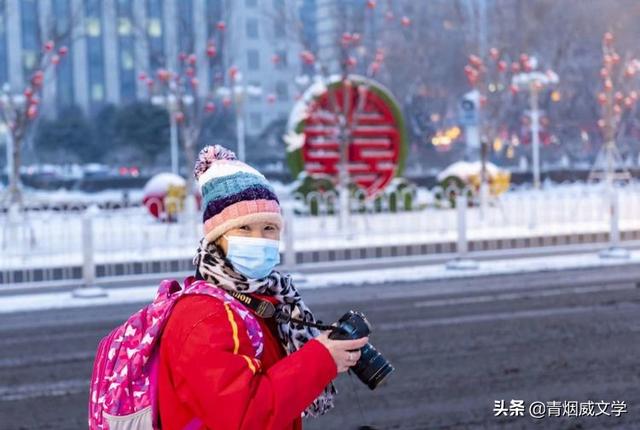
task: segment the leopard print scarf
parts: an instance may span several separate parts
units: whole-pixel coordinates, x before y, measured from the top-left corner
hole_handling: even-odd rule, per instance
[[[193,261],[196,267],[196,276],[221,288],[243,293],[257,293],[275,297],[278,303],[276,305],[277,310],[288,316],[308,322],[317,322],[310,309],[304,303],[289,274],[282,274],[275,270],[269,275],[262,279],[250,279],[234,270],[229,261],[224,258],[222,250],[214,243],[202,238],[196,255]],[[298,323],[286,322],[277,324],[279,339],[286,352],[290,354],[300,349],[308,341],[317,336],[319,332],[316,328],[308,327]],[[302,415],[304,416],[318,416],[323,414],[333,407],[333,396],[338,392],[331,382]]]

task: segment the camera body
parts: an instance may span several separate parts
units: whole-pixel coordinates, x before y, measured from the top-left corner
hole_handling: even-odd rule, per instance
[[[363,383],[373,390],[395,369],[369,342],[361,350],[361,357],[351,369]],[[371,331],[371,326],[364,314],[354,311],[349,311],[339,319],[336,327],[332,329],[328,338],[338,340],[352,340],[361,338],[369,335]]]

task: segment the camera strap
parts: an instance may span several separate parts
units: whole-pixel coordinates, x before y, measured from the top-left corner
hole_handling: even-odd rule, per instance
[[[277,310],[274,304],[266,300],[259,299],[236,291],[224,290],[230,295],[235,298],[248,307],[253,310],[256,315],[264,319],[272,318],[273,317],[280,323],[290,322],[316,328],[322,330],[330,330],[334,328],[333,326],[326,325],[319,323],[309,322],[294,318]]]

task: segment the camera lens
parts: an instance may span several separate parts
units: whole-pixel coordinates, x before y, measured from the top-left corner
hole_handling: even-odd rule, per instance
[[[372,390],[376,388],[394,369],[392,365],[368,342],[361,350],[361,356],[357,363],[351,369],[358,378]],[[358,312],[350,311],[344,315],[338,322],[338,326],[332,331],[329,337],[333,339],[358,339],[369,335],[371,327],[364,315]]]
[[[353,371],[360,380],[372,390],[373,390],[395,369],[371,344],[367,344],[361,351],[361,358],[352,369]]]

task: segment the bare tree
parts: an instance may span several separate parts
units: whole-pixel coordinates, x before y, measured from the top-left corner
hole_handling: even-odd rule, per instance
[[[22,208],[23,200],[20,183],[20,169],[22,161],[22,154],[25,140],[35,125],[42,111],[42,96],[44,87],[55,84],[48,78],[54,76],[49,72],[55,72],[55,68],[66,56],[68,49],[63,43],[69,43],[84,34],[76,28],[79,21],[77,13],[73,13],[68,26],[62,27],[52,18],[40,17],[36,20],[35,37],[41,44],[32,67],[25,70],[25,75],[29,77],[23,89],[19,90],[6,83],[0,90],[0,118],[7,130],[7,136],[11,150],[10,158],[11,170],[9,174],[9,187],[4,199],[10,204],[17,204]],[[0,2],[0,9],[5,7],[4,2]]]

